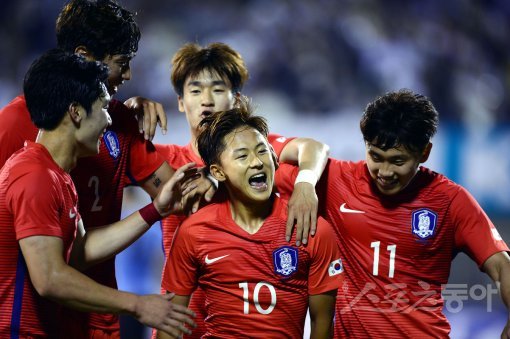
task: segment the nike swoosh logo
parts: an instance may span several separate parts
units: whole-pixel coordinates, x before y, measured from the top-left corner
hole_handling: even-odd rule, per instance
[[[76,213],[73,212],[73,208],[71,208],[69,212],[69,216],[71,220],[72,219],[76,217]]]
[[[361,214],[366,213],[363,211],[350,209],[346,207],[346,203],[343,203],[340,207],[340,212],[345,213],[350,213]]]
[[[209,260],[208,255],[206,255],[205,262],[208,265],[213,263],[224,258],[229,256],[229,254],[226,255],[210,259]]]

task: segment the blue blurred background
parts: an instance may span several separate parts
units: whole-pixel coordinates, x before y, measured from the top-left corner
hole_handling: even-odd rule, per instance
[[[191,41],[203,44],[220,41],[230,44],[243,55],[250,71],[250,79],[244,90],[258,106],[258,113],[267,117],[273,132],[289,136],[311,137],[329,144],[334,157],[355,160],[364,158],[363,145],[358,126],[360,115],[366,104],[376,96],[388,91],[406,87],[431,97],[441,115],[440,128],[427,166],[448,176],[470,190],[496,224],[504,239],[510,241],[510,50],[510,2],[506,0],[479,1],[467,0],[434,1],[318,0],[297,1],[275,0],[235,1],[231,0],[189,1],[123,0],[122,5],[136,12],[142,35],[138,54],[132,63],[132,80],[124,85],[117,97],[122,100],[134,95],[142,95],[163,103],[169,118],[169,132],[165,137],[158,133],[155,142],[185,145],[190,138],[184,115],[177,112],[177,102],[169,80],[171,57],[182,44]],[[32,60],[45,50],[55,46],[54,22],[64,2],[51,0],[2,0],[0,15],[0,104],[5,105],[20,92],[23,76]],[[158,293],[163,261],[160,230],[156,226],[117,259],[119,284],[122,289],[140,293]],[[506,311],[497,296],[480,300],[469,296],[458,313],[448,312],[454,338],[497,338],[505,323]],[[453,263],[450,283],[487,286],[490,282],[465,255],[460,255]],[[124,214],[134,211],[149,200],[138,188],[128,188],[125,195]],[[148,331],[134,322],[123,319],[123,335],[127,338],[147,337]]]

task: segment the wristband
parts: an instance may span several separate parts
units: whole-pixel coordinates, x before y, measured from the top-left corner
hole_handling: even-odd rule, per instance
[[[157,210],[152,202],[147,205],[139,210],[140,215],[149,226],[160,220],[161,220],[162,217]]]
[[[318,180],[318,178],[314,171],[307,169],[302,169],[304,170],[300,170],[297,176],[294,184],[295,184],[303,182],[309,183],[315,186]]]

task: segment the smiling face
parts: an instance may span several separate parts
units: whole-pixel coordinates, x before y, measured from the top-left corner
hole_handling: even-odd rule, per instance
[[[386,195],[393,195],[403,190],[409,184],[416,174],[419,165],[427,160],[432,144],[428,144],[423,153],[412,152],[402,146],[391,148],[387,150],[383,150],[369,143],[366,143],[366,156],[367,166],[371,176],[379,192]]]
[[[234,130],[225,136],[223,140],[225,147],[220,156],[220,164],[212,164],[210,168],[212,175],[221,182],[224,182],[230,195],[231,200],[238,200],[247,203],[267,202],[271,196],[274,178],[275,166],[267,140],[260,132],[250,127],[244,126]]]
[[[124,54],[116,54],[114,55],[108,55],[101,61],[106,64],[109,68],[109,72],[107,84],[108,91],[111,96],[117,93],[118,89],[125,81],[129,81],[131,78],[130,62],[133,56]]]
[[[188,77],[185,82],[183,88],[183,95],[178,97],[179,111],[184,112],[191,130],[193,140],[198,134],[198,127],[201,120],[205,117],[215,112],[228,110],[233,108],[235,101],[235,96],[232,92],[232,88],[229,80],[221,77],[215,72],[211,72],[208,70],[204,70],[194,77]]]
[[[76,139],[79,145],[80,152],[80,156],[94,155],[99,153],[99,148],[102,136],[105,130],[111,123],[111,119],[107,111],[108,105],[110,101],[110,97],[105,86],[103,94],[93,103],[89,114],[86,113],[85,109],[81,106],[78,107],[80,117],[79,126],[76,132]]]

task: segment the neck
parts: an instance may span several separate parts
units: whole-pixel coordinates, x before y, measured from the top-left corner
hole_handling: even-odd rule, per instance
[[[229,200],[230,207],[233,220],[238,225],[243,229],[250,234],[254,234],[260,229],[264,222],[267,217],[271,214],[273,205],[273,198],[268,199],[268,200],[258,204],[251,202],[245,202],[238,200],[233,201]]]
[[[73,139],[62,130],[58,128],[52,131],[40,130],[39,131],[36,142],[44,146],[48,151],[53,159],[64,171],[69,173],[75,166],[77,161],[78,156],[75,143],[68,142]]]

